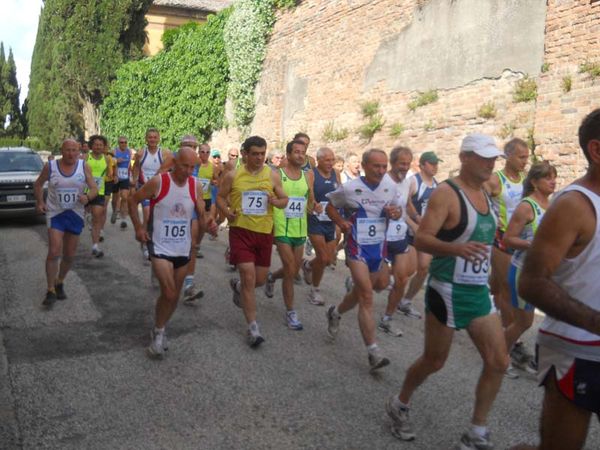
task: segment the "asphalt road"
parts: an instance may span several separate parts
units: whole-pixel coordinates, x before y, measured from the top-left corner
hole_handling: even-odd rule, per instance
[[[475,385],[481,366],[479,356],[464,332],[457,333],[447,366],[427,381],[413,398],[412,416],[418,435],[413,443],[398,442],[388,431],[389,425],[384,409],[385,399],[398,390],[408,366],[421,352],[423,341],[423,321],[397,317],[406,334],[402,338],[380,335],[380,345],[393,363],[376,376],[370,374],[354,311],[343,317],[337,342],[331,343],[326,337],[325,308],[306,303],[307,286],[297,286],[297,309],[305,330],[298,332],[286,329],[280,283],[272,300],[257,291],[260,325],[267,342],[256,351],[245,345],[245,327],[242,313],[232,305],[228,279],[231,275],[223,261],[226,233],[216,242],[205,241],[195,280],[206,292],[198,307],[180,306],[167,329],[171,349],[163,361],[149,360],[145,354],[156,294],[132,231],[120,232],[117,226],[106,225],[105,258],[92,260],[90,233],[83,233],[75,266],[64,284],[69,298],[47,312],[40,307],[45,291],[46,230],[40,221],[3,221],[0,225],[0,440],[0,448],[115,449],[453,449],[470,420]],[[525,375],[516,380],[505,379],[489,421],[496,448],[503,449],[521,442],[536,442],[542,391],[533,379]],[[339,263],[336,271],[327,271],[322,290],[328,302],[340,301],[347,270]],[[594,419],[586,449],[600,449],[600,428]],[[381,314],[385,304],[385,294],[378,294],[376,309]],[[275,255],[272,267],[281,265]],[[531,347],[533,332],[526,337]]]

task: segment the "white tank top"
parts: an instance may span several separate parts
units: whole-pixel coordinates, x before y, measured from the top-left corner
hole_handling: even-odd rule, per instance
[[[144,148],[144,152],[141,160],[140,167],[140,181],[142,184],[145,183],[153,177],[155,176],[160,167],[162,163],[162,151],[160,147],[158,147],[156,152],[153,154],[149,152],[147,148]]]
[[[406,177],[401,181],[397,183],[387,172],[384,178],[387,177],[390,182],[396,184],[396,200],[394,203],[402,208],[402,215],[400,219],[396,220],[389,220],[386,235],[386,240],[389,242],[399,241],[405,239],[407,234],[408,226],[405,219],[407,212],[407,205],[409,197],[411,182],[410,178]]]
[[[600,280],[598,276],[600,264],[600,196],[579,185],[570,185],[561,192],[557,197],[569,191],[578,191],[587,197],[594,206],[596,218],[596,227],[594,236],[583,251],[576,257],[562,260],[552,278],[571,297],[600,312]],[[600,336],[589,332],[553,318],[547,315],[540,328],[538,339],[539,343],[572,356],[593,361],[600,361]]]
[[[189,177],[185,185],[181,188],[175,184],[170,173],[162,173],[160,180],[159,194],[151,200],[150,209],[149,232],[151,239],[149,250],[151,254],[173,257],[189,257],[191,248],[191,224],[196,202],[196,181],[193,177]]]
[[[51,218],[58,215],[67,210],[72,210],[83,219],[84,215],[84,205],[79,200],[79,195],[82,195],[86,186],[84,166],[84,161],[78,160],[72,175],[66,175],[61,172],[59,168],[58,160],[51,160],[49,163],[49,171],[48,190],[46,203],[47,207],[47,218]]]

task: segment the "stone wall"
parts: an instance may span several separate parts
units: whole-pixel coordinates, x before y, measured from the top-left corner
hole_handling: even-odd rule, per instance
[[[588,75],[578,73],[579,65],[586,60],[600,62],[600,2],[586,0],[346,0],[302,0],[297,8],[280,14],[270,41],[261,80],[256,92],[257,106],[251,133],[262,135],[276,148],[299,131],[307,132],[312,138],[312,150],[326,144],[341,153],[360,152],[369,147],[388,149],[397,144],[409,145],[417,155],[426,150],[435,150],[445,162],[440,166],[441,178],[458,168],[457,150],[463,136],[471,131],[493,134],[500,145],[514,135],[536,142],[536,153],[555,162],[559,167],[561,182],[569,181],[586,168],[576,144],[577,125],[585,114],[599,104],[600,88]],[[369,142],[359,137],[358,128],[368,121],[361,115],[361,103],[376,100],[386,125]],[[537,81],[539,95],[536,101],[516,103],[513,98],[514,86],[527,75]],[[439,100],[411,111],[408,106],[422,91],[437,90]],[[224,148],[240,138],[233,131],[214,134],[213,145]],[[336,131],[347,130],[347,137],[334,142],[323,133],[327,127]],[[483,118],[480,112],[484,104],[492,105],[496,116]],[[563,93],[563,78],[570,74],[573,86],[569,93]],[[392,126],[405,129],[400,135],[392,135]]]

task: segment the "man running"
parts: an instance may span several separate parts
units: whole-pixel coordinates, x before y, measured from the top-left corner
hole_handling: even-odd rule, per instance
[[[275,242],[283,266],[273,273],[269,273],[265,286],[266,297],[273,298],[274,284],[277,279],[283,279],[282,284],[283,297],[286,308],[286,322],[289,329],[294,330],[303,330],[302,324],[298,319],[294,306],[294,278],[302,263],[303,253],[307,235],[307,210],[311,211],[314,206],[313,186],[314,182],[312,171],[304,172],[302,167],[306,160],[306,144],[301,141],[290,141],[286,147],[286,166],[277,170],[281,178],[283,189],[289,200],[285,209],[275,209],[273,213]]]
[[[506,143],[504,147],[505,165],[503,169],[495,172],[489,180],[485,183],[485,187],[493,202],[495,211],[498,218],[498,226],[492,252],[492,268],[490,282],[491,290],[496,306],[500,311],[504,328],[508,327],[513,319],[513,312],[510,300],[510,294],[508,284],[508,273],[512,252],[506,248],[503,239],[506,228],[515,209],[522,199],[524,172],[529,159],[529,150],[526,142],[518,138],[514,138]],[[512,358],[519,364],[526,365],[532,356],[521,343],[516,343],[513,349],[509,349]],[[506,375],[514,378],[516,375],[510,367]]]
[[[99,135],[95,135],[90,137],[89,141],[91,146],[91,150],[86,161],[90,168],[98,189],[98,195],[88,203],[91,208],[92,222],[92,255],[97,258],[104,257],[104,252],[100,249],[99,244],[102,230],[106,221],[105,194],[105,178],[112,178],[112,167],[110,157],[104,153],[108,142],[104,136]]]
[[[117,163],[117,182],[113,196],[113,215],[110,222],[115,223],[117,219],[117,211],[120,215],[121,222],[119,227],[123,230],[127,228],[127,223],[126,221],[128,209],[127,204],[130,188],[131,165],[132,153],[128,146],[128,141],[126,136],[119,136],[118,141],[118,146],[115,150],[115,156]]]
[[[496,227],[496,221],[491,202],[482,186],[492,174],[497,157],[503,155],[489,135],[471,134],[463,139],[459,154],[461,165],[459,175],[443,183],[433,192],[416,237],[417,249],[433,254],[425,300],[426,308],[424,353],[408,370],[399,395],[395,395],[388,400],[386,410],[392,421],[391,434],[402,440],[415,440],[415,433],[409,420],[409,402],[414,392],[429,376],[443,367],[449,353],[455,329],[466,329],[482,357],[483,367],[477,387],[471,428],[461,436],[460,449],[492,449],[486,424],[488,415],[501,384],[508,360],[501,321],[495,311],[488,287],[489,260]]]
[[[596,109],[584,118],[579,129],[579,142],[589,166],[585,175],[560,192],[545,214],[525,260],[519,284],[519,295],[547,314],[538,334],[539,355],[538,366],[538,377],[545,390],[540,429],[541,441],[539,447],[518,447],[522,449],[559,450],[578,450],[584,447],[592,414],[600,415],[600,281],[598,274],[600,258],[600,109]]]
[[[216,219],[216,206],[212,205],[211,187],[216,183],[218,172],[215,171],[213,163],[209,159],[211,151],[209,144],[204,143],[199,146],[198,153],[200,161],[193,174],[202,185],[203,193],[203,197],[207,214]],[[198,238],[196,245],[196,256],[199,258],[203,258],[203,254],[200,250],[201,243],[205,234],[205,230],[200,226]]]
[[[385,176],[397,185],[397,198],[396,203],[402,212],[402,216],[397,220],[390,220],[387,230],[386,240],[387,250],[386,261],[391,264],[394,281],[388,296],[388,300],[385,312],[378,324],[380,330],[394,336],[402,336],[402,331],[392,323],[393,316],[403,296],[405,288],[411,276],[416,271],[416,253],[414,247],[409,245],[408,228],[416,230],[417,226],[410,218],[415,216],[416,212],[409,200],[413,194],[411,179],[407,177],[413,158],[412,151],[406,147],[394,147],[390,153],[390,169]]]
[[[419,173],[415,174],[411,179],[414,185],[411,202],[415,209],[417,215],[415,221],[419,223],[426,210],[429,199],[433,191],[437,186],[437,180],[434,178],[438,170],[438,163],[441,161],[433,151],[427,151],[422,154],[419,159]],[[417,269],[415,274],[411,279],[406,294],[398,306],[398,311],[411,318],[420,319],[421,315],[412,305],[412,301],[423,285],[427,276],[432,257],[430,254],[417,250]],[[409,241],[412,245],[414,237],[414,233],[409,230]]]
[[[240,278],[232,278],[229,283],[233,293],[233,301],[235,305],[242,308],[248,327],[248,344],[254,349],[264,341],[256,321],[256,307],[255,288],[261,286],[265,283],[270,265],[273,241],[273,207],[284,209],[289,201],[283,189],[280,174],[265,164],[267,143],[261,136],[251,136],[242,144],[242,151],[246,160],[239,168],[228,172],[223,176],[217,199],[218,207],[225,215],[230,225],[229,231],[230,263],[237,266]]]
[[[157,174],[157,173],[163,163],[174,156],[167,150],[159,147],[160,139],[159,131],[155,128],[148,128],[145,136],[146,142],[146,146],[137,152],[134,158],[133,175],[133,180],[137,185],[132,191],[139,189],[150,179]],[[146,224],[148,220],[150,208],[150,201],[145,199],[142,203],[143,219],[143,223]],[[142,250],[144,261],[147,261],[149,257],[148,250],[145,244],[142,242]]]
[[[36,200],[36,208],[39,213],[45,213],[48,227],[48,251],[46,261],[47,292],[42,304],[47,307],[51,307],[57,300],[63,300],[67,298],[64,288],[64,280],[72,265],[81,231],[84,225],[84,206],[96,197],[98,190],[90,169],[85,162],[79,159],[80,154],[78,142],[72,139],[66,139],[61,146],[61,159],[48,161],[44,166],[34,185],[34,192]],[[44,201],[43,186],[48,181],[47,199]]]
[[[154,328],[151,332],[151,342],[146,351],[151,358],[162,358],[167,347],[165,328],[176,308],[192,250],[191,226],[194,210],[200,222],[205,221],[204,205],[201,186],[191,175],[197,160],[196,152],[190,147],[182,147],[174,157],[174,165],[172,171],[160,174],[150,179],[128,199],[129,211],[138,241],[147,244],[153,271],[160,285],[160,294],[156,303]],[[145,200],[151,200],[151,212],[147,226],[140,221],[137,205]],[[215,233],[216,225],[209,217],[207,225],[209,231]]]
[[[346,236],[346,263],[350,270],[353,284],[340,304],[330,306],[327,311],[329,337],[335,339],[338,333],[341,316],[358,305],[358,317],[359,327],[366,347],[371,372],[388,365],[390,361],[382,353],[376,342],[376,335],[373,311],[373,290],[380,291],[389,284],[389,269],[384,260],[386,245],[385,240],[388,220],[398,220],[401,216],[401,210],[394,204],[397,200],[397,188],[395,183],[384,177],[387,169],[388,157],[384,151],[377,149],[370,149],[362,155],[362,165],[365,175],[340,186],[334,191],[328,194],[329,202],[326,208],[327,215],[339,226]],[[344,217],[339,213],[338,208],[344,208]]]
[[[309,303],[316,305],[324,305],[324,301],[320,293],[320,284],[326,267],[335,261],[336,253],[336,226],[326,212],[326,208],[329,201],[326,195],[336,190],[341,183],[339,173],[333,169],[335,158],[334,151],[324,146],[317,151],[317,167],[313,168],[314,186],[315,208],[308,216],[308,230],[309,238],[315,251],[315,258],[311,260],[304,260],[302,266],[305,282],[311,286],[308,298]]]
[[[345,166],[344,170],[341,174],[341,180],[343,184],[349,181],[360,177],[360,173],[361,163],[359,157],[354,153],[350,153],[346,155],[345,162]]]

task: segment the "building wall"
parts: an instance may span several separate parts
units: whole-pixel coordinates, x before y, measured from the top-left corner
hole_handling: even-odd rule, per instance
[[[435,150],[445,162],[440,168],[442,177],[458,168],[458,147],[463,136],[471,131],[493,134],[500,145],[513,136],[533,139],[537,145],[536,152],[558,163],[562,182],[580,174],[585,166],[576,152],[575,134],[582,116],[598,105],[600,87],[586,76],[575,72],[584,59],[599,60],[600,3],[584,0],[346,0],[304,0],[295,9],[280,14],[271,38],[257,95],[256,117],[251,132],[266,137],[273,146],[279,146],[300,130],[312,136],[312,150],[326,144],[341,153],[362,151],[372,146],[389,150],[395,144],[409,145],[417,155],[426,150]],[[377,100],[386,125],[369,143],[358,136],[357,129],[368,120],[361,116],[360,103]],[[513,100],[514,85],[527,74],[538,82],[538,101],[517,104]],[[419,92],[437,88],[439,100],[410,112],[407,105]],[[327,142],[322,133],[327,126],[348,130],[348,137],[338,142]],[[214,134],[214,145],[223,148],[240,138],[232,131]],[[487,102],[493,103],[497,115],[493,118],[481,118],[478,111]],[[566,96],[559,87],[567,71],[573,78],[572,91]],[[393,124],[402,124],[404,131],[398,138],[390,135]],[[549,70],[542,73],[543,63],[549,64]]]
[[[152,5],[146,15],[147,25],[145,30],[147,35],[147,41],[144,47],[144,54],[148,56],[156,55],[163,47],[161,39],[163,34],[166,30],[178,27],[192,21],[200,23],[205,22],[208,13],[196,10],[183,8],[177,8]]]

